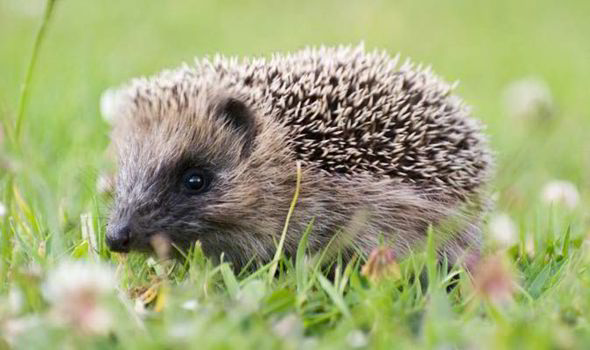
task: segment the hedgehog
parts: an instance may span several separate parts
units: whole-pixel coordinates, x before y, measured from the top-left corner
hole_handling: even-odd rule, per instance
[[[221,256],[237,270],[251,263],[263,264],[273,259],[296,191],[298,195],[284,238],[284,255],[293,256],[305,231],[309,252],[349,258],[356,254],[365,255],[385,243],[401,258],[423,246],[430,232],[436,240],[439,257],[451,263],[473,264],[479,255],[482,242],[481,224],[488,207],[486,193],[493,161],[481,123],[470,117],[470,110],[453,92],[454,88],[420,65],[400,61],[381,50],[367,51],[361,46],[306,48],[290,54],[277,54],[264,58],[230,58],[219,55],[145,78],[138,78],[112,91],[112,142],[118,161],[114,199],[106,231],[106,243],[113,252],[151,251],[150,239],[161,234],[181,252],[199,242],[205,254],[218,262]]]

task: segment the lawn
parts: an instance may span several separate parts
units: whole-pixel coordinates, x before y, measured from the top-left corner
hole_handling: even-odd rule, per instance
[[[250,348],[450,348],[489,349],[503,348],[560,349],[587,348],[590,343],[590,113],[590,75],[590,2],[581,0],[420,1],[265,1],[123,1],[57,0],[38,51],[24,105],[19,103],[37,32],[43,20],[45,0],[0,0],[0,348],[198,348],[235,349]],[[101,116],[99,103],[102,92],[135,76],[148,75],[207,54],[257,56],[294,50],[310,45],[356,44],[363,41],[367,48],[380,48],[427,65],[447,80],[460,82],[456,90],[473,108],[473,115],[485,123],[498,166],[490,192],[496,203],[486,225],[485,258],[473,277],[457,266],[449,274],[440,272],[432,253],[434,246],[381,268],[382,275],[363,272],[363,259],[336,267],[331,277],[319,267],[322,257],[306,257],[304,240],[293,262],[283,258],[254,272],[235,274],[227,264],[212,265],[197,247],[184,262],[160,261],[155,257],[109,254],[103,240],[110,199],[96,188],[102,174],[113,168],[105,153],[109,142],[109,125]],[[16,142],[14,125],[21,114],[23,127]]]

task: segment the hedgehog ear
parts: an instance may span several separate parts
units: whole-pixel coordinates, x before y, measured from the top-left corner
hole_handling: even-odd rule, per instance
[[[234,97],[226,97],[221,99],[220,103],[218,105],[218,115],[225,119],[228,125],[235,130],[235,132],[243,137],[243,146],[241,154],[244,157],[249,155],[250,153],[253,142],[256,135],[256,126],[254,114],[244,102]]]

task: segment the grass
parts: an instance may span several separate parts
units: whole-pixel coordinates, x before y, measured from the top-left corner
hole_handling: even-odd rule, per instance
[[[590,180],[590,110],[587,99],[587,83],[590,79],[590,44],[588,40],[590,3],[583,1],[535,1],[455,2],[320,1],[276,2],[272,1],[150,2],[136,0],[122,2],[56,1],[49,26],[43,27],[44,1],[0,0],[0,118],[4,137],[0,146],[0,201],[7,211],[0,219],[0,348],[179,348],[184,347],[207,348],[582,348],[590,342],[590,276],[588,197]],[[336,266],[332,277],[318,267],[320,257],[306,257],[304,240],[293,262],[278,255],[274,262],[252,273],[235,274],[227,264],[213,266],[197,247],[183,264],[157,261],[136,255],[123,257],[108,253],[103,242],[107,199],[96,192],[96,177],[110,165],[104,155],[108,140],[108,124],[99,116],[98,103],[101,92],[134,76],[148,74],[206,54],[265,55],[313,44],[356,43],[362,39],[368,47],[381,47],[432,65],[445,79],[461,81],[457,91],[474,107],[474,115],[485,122],[499,163],[493,186],[497,212],[507,213],[516,226],[517,241],[502,247],[490,228],[486,236],[486,254],[498,256],[485,266],[490,282],[511,297],[502,298],[481,279],[474,282],[460,269],[441,274],[428,250],[398,262],[399,273],[378,282],[362,274],[363,260]],[[502,93],[509,83],[526,76],[539,76],[549,85],[556,108],[552,120],[514,120],[502,106]],[[76,272],[70,261],[99,260],[116,270],[114,279],[121,295],[85,276],[58,275],[60,268]],[[542,202],[542,185],[556,178],[572,182],[582,194],[576,209]],[[66,286],[78,277],[78,292],[69,295]],[[51,280],[63,286],[60,292],[48,292]],[[447,292],[456,275],[458,286]],[[428,284],[415,276],[428,275]]]

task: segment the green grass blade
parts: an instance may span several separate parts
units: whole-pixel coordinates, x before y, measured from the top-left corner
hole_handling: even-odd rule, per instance
[[[322,275],[318,273],[317,278],[322,288],[328,295],[334,304],[343,315],[348,318],[352,318],[347,304],[343,298],[329,280]]]
[[[28,66],[27,67],[21,89],[18,105],[13,139],[18,148],[20,141],[22,125],[24,120],[25,111],[30,91],[29,88],[35,67],[37,63],[41,45],[44,39],[47,27],[51,18],[56,0],[48,0],[45,9],[42,21],[36,35]]]
[[[231,268],[228,263],[223,263],[220,267],[221,274],[224,282],[227,288],[228,293],[232,299],[236,298],[239,291],[239,284]]]
[[[273,280],[275,275],[282,252],[287,233],[290,220],[295,208],[299,195],[301,183],[302,175],[302,171],[300,162],[297,162],[297,166],[296,185],[294,194],[287,216],[285,223],[278,246],[274,257],[271,264],[269,272],[269,282]]]
[[[305,263],[305,257],[308,241],[308,237],[311,231],[313,226],[314,221],[313,218],[308,225],[298,245],[296,256],[296,263],[295,265],[297,290],[298,294],[302,292],[306,285],[308,268]]]

